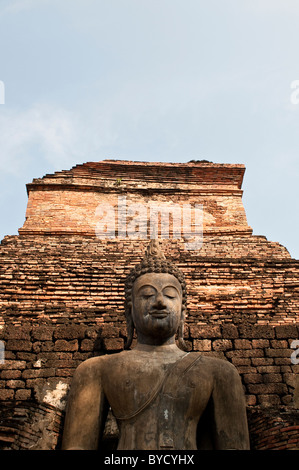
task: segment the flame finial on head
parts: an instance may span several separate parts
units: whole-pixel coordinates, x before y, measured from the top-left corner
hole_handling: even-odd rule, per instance
[[[167,259],[166,258],[160,247],[159,241],[157,239],[153,239],[148,246],[146,252],[146,256],[149,257],[154,257],[163,259]]]

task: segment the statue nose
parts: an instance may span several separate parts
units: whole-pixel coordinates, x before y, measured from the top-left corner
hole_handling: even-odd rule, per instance
[[[166,307],[163,296],[162,294],[158,294],[156,297],[155,302],[155,308],[160,309],[164,309]]]

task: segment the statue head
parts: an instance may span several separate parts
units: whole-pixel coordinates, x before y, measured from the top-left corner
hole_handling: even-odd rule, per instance
[[[125,281],[125,312],[127,324],[128,337],[125,347],[127,350],[132,342],[134,331],[136,328],[137,333],[142,333],[160,336],[161,335],[178,336],[178,342],[181,349],[186,349],[183,336],[187,297],[186,292],[186,285],[183,273],[172,263],[166,259],[159,246],[157,240],[152,240],[147,249],[144,259],[132,269]]]

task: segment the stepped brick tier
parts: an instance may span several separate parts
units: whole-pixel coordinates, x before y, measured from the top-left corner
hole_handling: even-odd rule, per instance
[[[149,241],[148,213],[153,204],[168,206],[201,205],[203,217],[203,242],[197,249],[188,249],[186,242],[190,233],[182,232],[180,237],[175,238],[174,224],[170,224],[169,239],[160,240],[165,254],[177,264],[185,274],[188,291],[188,312],[185,328],[185,340],[189,349],[227,359],[236,366],[241,376],[246,396],[252,449],[299,449],[299,355],[296,351],[299,334],[299,261],[292,258],[286,248],[261,236],[254,235],[248,225],[242,201],[242,185],[245,169],[243,165],[217,164],[201,161],[178,164],[118,161],[104,161],[84,164],[35,180],[27,186],[28,202],[25,222],[18,236],[5,236],[0,245],[0,339],[5,348],[5,359],[0,365],[0,449],[60,449],[66,399],[70,382],[75,369],[82,361],[94,355],[109,354],[123,350],[126,334],[123,281],[127,273],[143,256]],[[119,227],[119,200],[129,205],[138,204],[147,209],[138,220],[148,236],[141,239],[129,237]],[[108,416],[102,445],[104,449],[115,448],[118,431],[113,416]],[[105,238],[99,236],[99,222],[105,216],[106,226],[113,227],[113,237]],[[126,223],[131,224],[136,206],[132,206]],[[196,222],[193,217],[189,232],[196,233]],[[111,208],[104,213],[102,207]]]

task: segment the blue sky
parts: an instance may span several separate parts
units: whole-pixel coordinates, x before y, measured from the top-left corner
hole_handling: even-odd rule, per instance
[[[218,163],[242,163],[246,166],[243,200],[249,224],[256,235],[265,235],[270,241],[278,241],[288,249],[293,257],[299,259],[298,231],[299,169],[299,100],[294,100],[295,89],[291,88],[292,83],[299,80],[298,46],[299,42],[299,1],[292,0],[103,0],[0,0],[0,80],[5,87],[5,103],[0,105],[0,240],[6,235],[17,234],[24,221],[27,202],[26,184],[35,178],[88,161],[97,161],[107,158],[129,160],[186,162],[192,159],[205,159]]]

